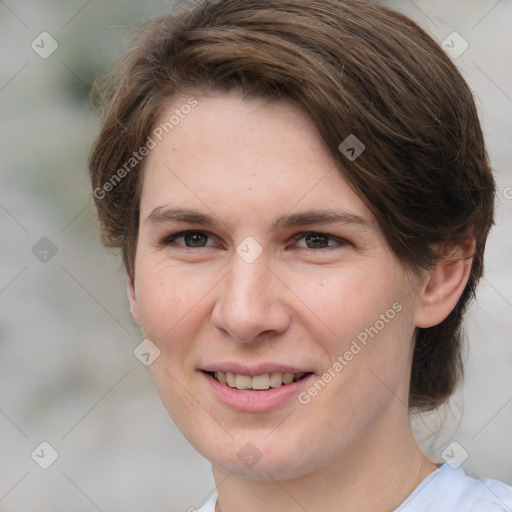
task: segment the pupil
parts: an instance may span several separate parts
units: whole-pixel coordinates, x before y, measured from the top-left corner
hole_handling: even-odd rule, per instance
[[[309,248],[322,248],[327,247],[328,241],[326,237],[321,235],[315,234],[310,234],[306,236],[306,242]]]
[[[199,233],[189,233],[184,236],[184,239],[187,246],[192,247],[201,247],[205,246],[207,237],[205,234]]]

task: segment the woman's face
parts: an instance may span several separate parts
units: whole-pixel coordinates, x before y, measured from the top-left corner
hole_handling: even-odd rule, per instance
[[[346,182],[311,121],[287,102],[258,99],[244,100],[236,94],[202,99],[149,151],[142,190],[134,289],[130,286],[132,311],[147,338],[161,351],[151,368],[162,401],[182,432],[200,453],[222,469],[251,478],[291,478],[325,467],[341,457],[354,457],[376,439],[385,439],[407,421],[407,399],[415,314],[419,301],[420,278],[405,271],[390,251],[374,217]],[[160,120],[164,123],[181,105],[174,100]]]

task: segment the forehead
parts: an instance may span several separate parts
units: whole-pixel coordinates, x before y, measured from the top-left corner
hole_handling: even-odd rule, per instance
[[[167,127],[147,157],[141,204],[141,215],[161,206],[211,208],[215,202],[215,215],[232,210],[239,216],[246,212],[253,216],[256,210],[259,217],[282,210],[316,209],[320,206],[331,209],[341,208],[372,221],[372,215],[343,178],[339,165],[329,151],[313,123],[304,113],[287,101],[262,98],[243,99],[237,92],[227,95],[198,98],[195,108],[181,110],[187,99],[174,100],[167,105],[154,128]],[[167,123],[173,115],[175,123]]]

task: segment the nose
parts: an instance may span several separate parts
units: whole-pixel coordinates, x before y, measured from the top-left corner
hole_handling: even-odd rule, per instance
[[[235,340],[246,343],[261,341],[283,333],[290,327],[290,316],[283,299],[283,286],[268,266],[265,259],[261,258],[251,263],[247,263],[235,254],[233,267],[222,282],[212,315],[212,321],[215,327]]]

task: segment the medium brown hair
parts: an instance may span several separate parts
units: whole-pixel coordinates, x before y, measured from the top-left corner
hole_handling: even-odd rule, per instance
[[[405,16],[371,2],[359,0],[222,0],[197,3],[155,20],[125,62],[107,100],[106,116],[89,161],[92,182],[105,245],[120,248],[128,275],[133,281],[139,218],[139,205],[144,159],[127,169],[126,162],[146,143],[164,107],[170,100],[190,95],[200,98],[213,92],[240,90],[248,97],[288,98],[308,115],[337,161],[344,177],[375,216],[394,254],[407,267],[415,270],[432,268],[440,256],[439,248],[476,239],[470,278],[460,300],[449,316],[437,326],[417,329],[411,375],[409,407],[423,411],[437,407],[452,394],[462,374],[461,351],[461,318],[482,274],[485,240],[493,221],[494,183],[472,94],[454,64],[425,32]],[[352,133],[364,143],[365,151],[353,162],[337,148]]]

